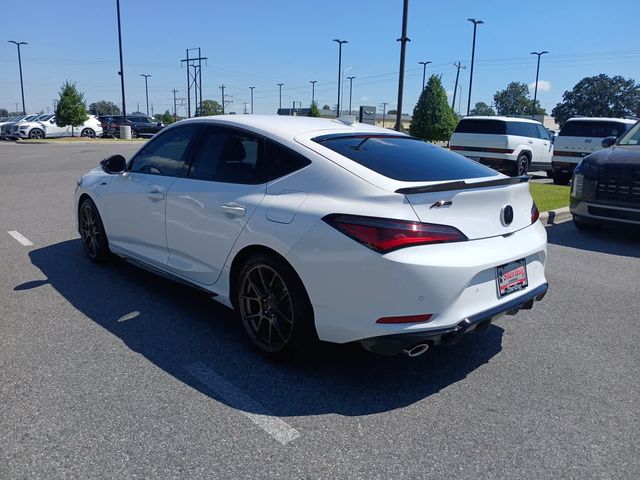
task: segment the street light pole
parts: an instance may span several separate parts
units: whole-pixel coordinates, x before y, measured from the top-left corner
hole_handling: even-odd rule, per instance
[[[460,69],[464,69],[467,67],[463,66],[460,62],[458,62],[453,66],[457,68],[456,80],[455,81],[454,93],[451,107],[453,111],[455,108],[455,104],[457,92],[458,83],[459,79]]]
[[[282,86],[285,84],[283,83],[279,83],[277,84],[279,87],[279,110],[281,110],[282,106]],[[279,115],[279,112],[278,113]]]
[[[120,65],[120,69],[119,73],[121,80],[122,111],[122,121],[121,125],[125,126],[126,118],[126,110],[125,93],[124,80],[123,57],[122,49],[121,28],[120,4],[120,0],[116,0],[117,12],[118,33],[119,53]]]
[[[149,114],[149,107],[148,88],[148,77],[149,77],[153,76],[149,74],[141,74],[145,79],[145,83],[146,103],[146,109],[147,117]]]
[[[348,78],[350,82],[349,104],[349,115],[351,115],[352,111],[352,85],[353,79],[357,78],[354,76],[350,76],[346,78]]]
[[[469,115],[470,109],[472,89],[474,62],[475,53],[476,33],[477,25],[485,23],[481,20],[477,20],[473,18],[467,19],[474,24],[473,34],[472,51],[472,55],[470,73],[470,79],[468,97],[467,115]]]
[[[21,63],[21,55],[20,46],[23,45],[28,45],[28,43],[26,42],[17,42],[12,40],[7,42],[12,43],[17,46],[18,57],[19,63],[19,70],[20,78],[21,92],[23,111],[23,115],[26,115],[26,110],[24,97],[23,78]]]
[[[550,53],[551,52],[545,51],[541,51],[543,52],[531,52],[531,54],[536,55],[537,55],[537,62],[536,77],[534,89],[534,99],[532,109],[532,119],[535,115],[537,98],[537,94],[539,75],[540,62],[540,58],[542,55]]]
[[[255,113],[254,112],[253,103],[254,86],[250,86],[252,87],[249,87],[251,92],[251,104],[250,102],[251,110],[251,114]]]
[[[419,64],[423,65],[423,72],[422,85],[422,89],[423,91],[425,87],[426,69],[426,65],[432,63],[431,61],[420,61]]]
[[[312,84],[312,106],[315,102],[315,83],[317,83],[317,81],[315,80],[309,82]]]
[[[341,116],[340,115],[340,98],[341,76],[341,59],[342,45],[349,42],[347,40],[333,39],[333,41],[338,43],[339,45],[339,52],[338,75],[338,87],[337,110],[337,117]]]
[[[404,0],[403,7],[402,33],[401,38],[397,40],[401,42],[400,68],[399,75],[398,96],[395,128],[396,132],[401,130],[401,120],[403,96],[404,72],[406,48],[406,43],[410,41],[410,40],[407,36],[408,4],[409,0]]]

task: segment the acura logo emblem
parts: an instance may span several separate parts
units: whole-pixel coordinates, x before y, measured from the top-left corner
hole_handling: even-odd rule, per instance
[[[501,220],[504,226],[507,226],[511,224],[513,220],[514,216],[513,208],[509,205],[507,205],[502,209],[501,216]]]

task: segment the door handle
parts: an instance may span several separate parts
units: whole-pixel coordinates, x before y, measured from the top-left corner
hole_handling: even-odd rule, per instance
[[[246,208],[236,205],[222,205],[220,208],[224,213],[232,216],[241,217],[245,215],[246,213]]]
[[[148,192],[146,196],[150,199],[159,201],[164,199],[166,195],[162,192],[155,190]]]

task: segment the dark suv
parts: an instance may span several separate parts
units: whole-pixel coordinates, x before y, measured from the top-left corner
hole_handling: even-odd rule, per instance
[[[129,116],[128,114],[124,124],[131,127],[131,136],[132,138],[153,136],[154,135],[164,128],[164,124],[151,117],[145,116]],[[120,133],[120,127],[122,124],[122,116],[114,116],[109,124],[108,131],[110,136],[119,137]]]
[[[576,228],[587,229],[603,224],[619,224],[640,226],[640,122],[638,122],[620,138],[608,137],[602,140],[602,149],[584,157],[574,170],[570,201],[570,208]]]

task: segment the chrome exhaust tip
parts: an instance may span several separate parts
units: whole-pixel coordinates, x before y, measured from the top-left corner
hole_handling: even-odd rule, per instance
[[[404,353],[408,356],[413,358],[419,356],[423,354],[428,350],[429,346],[429,344],[424,343],[426,344],[419,344],[412,347],[413,348],[403,350],[403,354]]]

